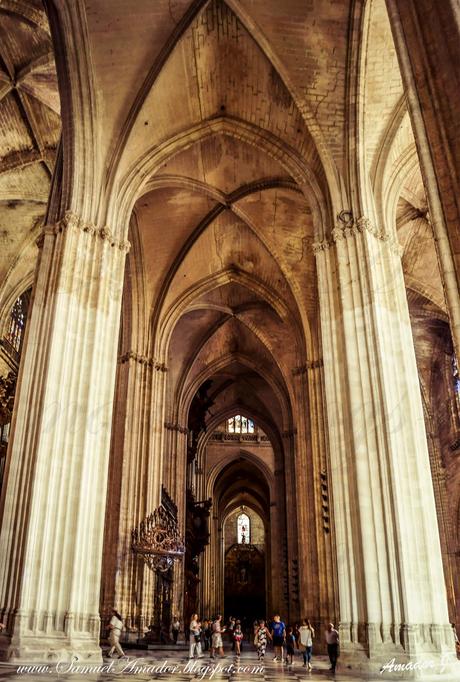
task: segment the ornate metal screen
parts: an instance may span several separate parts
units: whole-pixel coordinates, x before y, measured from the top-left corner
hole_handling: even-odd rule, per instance
[[[185,551],[184,541],[179,534],[177,522],[174,516],[162,505],[140,523],[138,527],[132,530],[132,551],[141,556],[152,571],[166,572],[171,568],[176,560],[182,557]]]

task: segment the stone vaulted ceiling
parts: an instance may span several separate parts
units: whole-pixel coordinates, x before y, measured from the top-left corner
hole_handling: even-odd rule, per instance
[[[348,170],[347,113],[353,96],[348,64],[362,42],[360,103],[363,132],[361,162],[382,219],[399,231],[407,287],[444,315],[445,303],[417,158],[384,0],[352,3],[341,0],[136,0],[85,0],[88,47],[97,100],[97,138],[103,186],[128,197],[133,246],[128,265],[133,286],[131,346],[148,347],[171,367],[171,388],[176,401],[185,398],[210,367],[222,381],[221,411],[233,403],[251,402],[255,390],[266,397],[251,409],[288,421],[293,372],[318,355],[318,315],[315,264],[312,249],[321,218],[330,224],[333,189],[346,184]],[[60,105],[50,28],[40,0],[5,0],[0,5],[0,309],[31,282],[37,255],[35,241],[44,218],[60,133]],[[236,385],[227,382],[229,374],[240,377]]]
[[[4,282],[8,275],[13,274],[11,287],[15,288],[17,283],[31,278],[37,255],[35,243],[45,211],[60,133],[60,107],[53,51],[47,19],[41,3],[29,1],[25,2],[1,2],[0,7],[0,282]]]

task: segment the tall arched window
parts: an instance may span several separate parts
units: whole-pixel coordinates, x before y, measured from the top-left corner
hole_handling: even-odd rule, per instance
[[[19,355],[21,350],[24,334],[31,289],[29,289],[17,298],[13,306],[11,311],[5,338],[15,352]]]
[[[457,359],[455,353],[454,353],[451,358],[452,368],[453,382],[454,390],[456,394],[460,394],[460,374]]]
[[[255,432],[254,421],[242,415],[236,415],[227,420],[227,432],[230,433],[252,434]]]
[[[241,513],[237,518],[237,536],[238,544],[250,544],[250,520],[246,513]]]

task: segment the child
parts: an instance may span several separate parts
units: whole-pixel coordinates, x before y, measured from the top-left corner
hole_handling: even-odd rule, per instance
[[[240,620],[237,620],[234,627],[233,632],[233,639],[235,644],[236,656],[238,657],[240,656],[241,642],[243,638],[243,632],[242,634],[241,624]]]
[[[293,658],[295,651],[295,647],[296,641],[292,626],[287,629],[286,640],[286,663],[293,665]]]

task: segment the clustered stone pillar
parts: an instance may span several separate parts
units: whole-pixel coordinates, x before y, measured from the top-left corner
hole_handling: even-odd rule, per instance
[[[297,439],[296,470],[297,499],[301,501],[299,508],[299,551],[301,558],[299,565],[300,589],[300,616],[309,618],[320,632],[328,621],[335,621],[337,611],[335,598],[336,588],[336,569],[333,553],[331,527],[332,523],[328,489],[327,423],[325,417],[323,363],[322,359],[308,361],[305,365],[294,370],[299,405],[305,406],[299,417],[299,434]],[[315,645],[316,651],[325,644],[322,640]]]
[[[186,485],[187,451],[188,428],[175,422],[164,422],[165,435],[164,440],[164,448],[163,475],[167,489],[177,507],[179,533],[184,539],[186,534]],[[173,586],[171,602],[171,614],[173,618],[178,617],[182,622],[184,606],[184,557],[174,563],[173,574]]]
[[[299,544],[298,540],[299,526],[296,514],[286,519],[283,547],[284,551],[283,563],[285,572],[284,577],[287,610],[282,613],[286,613],[288,622],[295,622],[299,620],[300,615],[299,589],[300,585],[299,576]],[[285,499],[286,510],[295,508],[296,502],[296,483],[294,467],[285,466],[284,477],[284,490],[281,499]],[[298,452],[297,437],[297,430],[293,430],[282,433],[285,456],[285,463],[294,460]]]
[[[272,574],[272,602],[274,611],[281,615],[289,613],[289,560],[287,534],[287,526],[288,522],[285,505],[283,504],[286,486],[284,472],[284,468],[279,468],[274,471],[275,482],[274,487],[274,498],[270,502],[270,515]],[[290,437],[285,435],[285,440]]]
[[[320,303],[332,488],[336,539],[341,643],[342,655],[346,662],[376,670],[394,656],[400,662],[427,660],[454,664],[454,642],[448,614],[435,505],[419,384],[399,250],[399,246],[372,226],[368,220],[361,218],[345,228],[334,229],[330,240],[315,245]]]
[[[108,465],[117,347],[125,257],[129,244],[116,239],[107,228],[98,228],[69,213],[58,224],[45,226],[17,395],[7,467],[6,483],[2,496],[3,521],[0,538],[0,617],[7,625],[6,635],[0,636],[2,657],[15,660],[67,660],[75,654],[81,659],[101,660],[99,600]]]
[[[166,367],[144,354],[129,350],[119,358],[119,385],[124,398],[115,415],[112,462],[106,526],[107,536],[104,573],[107,577],[107,588],[104,594],[104,611],[107,615],[114,606],[123,616],[127,630],[142,636],[152,621],[153,611],[155,576],[139,556],[133,553],[131,545],[131,531],[159,506],[161,497],[161,483],[158,471],[161,451],[160,440],[162,430],[159,422],[163,412],[157,396],[163,396]]]
[[[224,567],[225,559],[223,547],[223,530],[219,519],[217,510],[212,510],[209,520],[210,541],[203,554],[203,582],[202,599],[201,606],[204,616],[211,617],[216,614],[222,613],[224,604]]]

